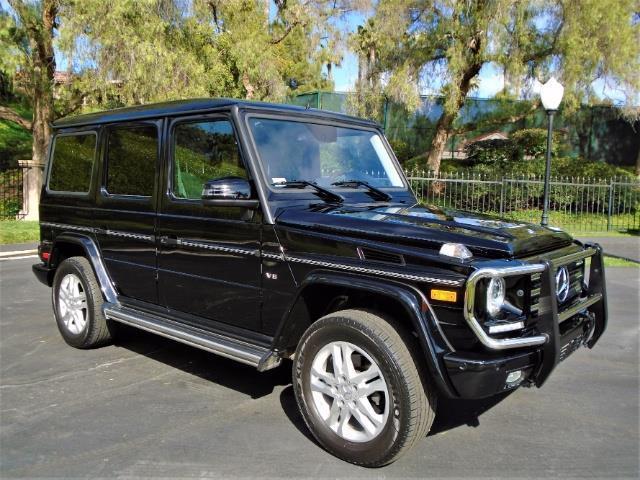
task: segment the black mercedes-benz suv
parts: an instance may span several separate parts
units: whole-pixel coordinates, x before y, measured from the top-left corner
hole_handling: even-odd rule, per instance
[[[541,386],[557,365],[581,345],[594,346],[606,327],[607,313],[602,251],[598,245],[582,244],[560,230],[419,204],[380,128],[373,122],[318,110],[223,99],[202,99],[134,107],[61,119],[55,123],[40,207],[41,239],[38,264],[32,267],[39,280],[52,287],[53,311],[64,341],[81,349],[108,344],[118,321],[266,370],[292,359],[294,392],[306,424],[321,445],[340,458],[364,466],[380,466],[391,462],[429,432],[438,399],[488,397],[525,385]]]

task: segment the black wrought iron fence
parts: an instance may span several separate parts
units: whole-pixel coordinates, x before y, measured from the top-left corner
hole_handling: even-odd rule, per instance
[[[24,180],[22,168],[0,171],[0,219],[14,219],[19,218],[20,212],[22,208],[23,196],[23,190]]]
[[[499,215],[509,218],[538,223],[541,217],[544,181],[542,176],[521,175],[513,174],[499,178],[491,177],[478,173],[457,172],[436,174],[424,171],[416,172],[407,172],[413,190],[421,202],[444,207]],[[635,230],[640,228],[640,182],[618,177],[604,179],[577,177],[552,177],[550,185],[550,224],[573,231]]]

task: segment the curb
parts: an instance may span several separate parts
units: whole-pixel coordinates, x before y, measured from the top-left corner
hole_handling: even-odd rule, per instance
[[[16,251],[0,252],[0,260],[8,260],[17,259],[30,258],[37,257],[37,249],[32,249],[28,250],[20,250]]]

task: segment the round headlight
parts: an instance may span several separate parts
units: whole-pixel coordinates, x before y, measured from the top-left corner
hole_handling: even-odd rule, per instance
[[[504,304],[506,287],[504,279],[500,277],[495,277],[490,280],[487,288],[486,305],[487,313],[494,318],[501,310]]]

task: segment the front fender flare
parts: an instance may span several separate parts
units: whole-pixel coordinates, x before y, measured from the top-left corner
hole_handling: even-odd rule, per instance
[[[457,397],[449,383],[444,366],[441,360],[442,355],[453,351],[437,323],[434,313],[425,295],[415,287],[394,280],[370,278],[355,274],[339,273],[328,271],[316,271],[309,274],[301,284],[295,299],[285,314],[274,338],[273,348],[278,351],[284,351],[289,349],[298,342],[300,331],[305,329],[309,322],[303,297],[306,290],[314,286],[321,285],[342,287],[352,290],[358,290],[380,296],[385,296],[394,300],[402,305],[407,315],[411,320],[413,329],[417,332],[422,350],[430,376],[438,390],[450,397]]]

